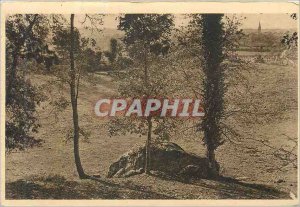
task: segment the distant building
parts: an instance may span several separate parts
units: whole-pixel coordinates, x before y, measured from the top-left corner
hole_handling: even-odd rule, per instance
[[[259,34],[261,34],[261,25],[259,20],[258,33]]]

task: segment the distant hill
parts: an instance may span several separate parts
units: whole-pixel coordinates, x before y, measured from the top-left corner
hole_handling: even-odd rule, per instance
[[[116,29],[110,28],[104,28],[100,33],[96,31],[93,31],[81,28],[80,31],[82,35],[83,36],[95,39],[97,47],[102,51],[110,50],[109,49],[110,39],[113,38],[120,40],[124,37],[124,32]],[[262,29],[262,34],[265,33],[270,33],[278,39],[279,39],[284,35],[282,34],[296,32],[295,28],[290,30],[280,29]],[[243,30],[246,35],[257,34],[257,29],[243,29]]]

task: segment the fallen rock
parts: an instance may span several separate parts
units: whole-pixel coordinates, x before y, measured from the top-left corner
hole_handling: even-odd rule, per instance
[[[150,172],[156,172],[153,174],[163,174],[171,176],[193,178],[209,178],[209,166],[208,159],[191,154],[184,151],[181,147],[174,143],[170,142],[161,142],[159,143],[153,143],[150,148]],[[127,177],[143,173],[145,164],[145,146],[141,146],[135,148],[124,154],[115,162],[110,166],[107,176],[110,177]],[[219,167],[218,162],[217,165]]]

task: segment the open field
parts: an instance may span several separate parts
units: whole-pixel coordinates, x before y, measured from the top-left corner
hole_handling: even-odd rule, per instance
[[[78,108],[80,125],[91,132],[90,140],[82,142],[80,147],[82,163],[87,174],[102,176],[97,180],[79,180],[74,163],[72,142],[65,143],[66,134],[71,126],[71,109],[68,108],[60,113],[56,119],[51,111],[51,107],[47,102],[42,104],[39,109],[39,118],[42,126],[36,136],[44,141],[41,147],[37,147],[23,151],[14,151],[6,155],[6,198],[13,198],[17,199],[28,198],[36,199],[40,198],[81,199],[87,198],[92,199],[100,198],[107,199],[122,198],[133,199],[189,199],[246,198],[289,198],[289,193],[297,194],[297,169],[291,165],[286,165],[272,154],[274,150],[249,139],[253,137],[267,139],[272,146],[279,147],[283,145],[288,149],[292,148],[292,144],[287,137],[297,137],[297,67],[262,64],[258,64],[255,69],[260,71],[260,75],[255,77],[257,91],[263,91],[270,95],[265,97],[266,101],[271,101],[275,98],[284,99],[287,104],[294,106],[291,110],[286,111],[280,120],[275,119],[264,125],[258,125],[243,129],[244,137],[242,144],[235,144],[227,142],[216,151],[217,159],[222,168],[222,174],[225,178],[219,181],[203,180],[186,183],[152,176],[140,175],[127,178],[106,178],[109,166],[123,154],[136,145],[140,145],[145,142],[145,138],[132,135],[110,137],[103,125],[107,120],[95,117],[93,110],[94,105],[98,98],[116,93],[116,83],[107,75],[95,75],[96,85],[84,81],[80,89]],[[201,137],[188,137],[183,140],[179,137],[175,137],[170,140],[176,143],[186,151],[200,155],[204,155],[205,149],[201,141]],[[54,78],[50,75],[30,75],[30,80],[35,84],[40,84]],[[60,90],[65,97],[69,98],[68,88],[63,90],[51,87],[53,92],[45,91],[49,97],[55,98]]]

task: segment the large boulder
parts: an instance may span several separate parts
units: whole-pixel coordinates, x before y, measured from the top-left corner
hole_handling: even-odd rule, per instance
[[[150,171],[158,173],[156,172],[162,173],[166,175],[192,178],[209,178],[209,166],[207,158],[200,157],[186,152],[179,146],[177,144],[170,142],[151,143],[150,152]],[[109,167],[108,177],[128,177],[133,175],[140,174],[144,172],[145,160],[145,146],[140,146],[142,147],[137,147],[124,154],[115,162]]]

